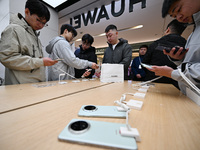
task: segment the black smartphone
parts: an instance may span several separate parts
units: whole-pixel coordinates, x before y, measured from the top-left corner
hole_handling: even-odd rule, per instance
[[[160,50],[163,51],[165,49],[167,53],[169,53],[173,47],[169,47],[161,45],[158,45],[156,48],[156,50]],[[174,54],[179,50],[180,46],[174,46],[175,49]],[[182,53],[187,50],[184,48],[183,49],[181,53]]]

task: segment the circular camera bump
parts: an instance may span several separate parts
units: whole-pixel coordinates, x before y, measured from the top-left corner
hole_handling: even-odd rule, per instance
[[[85,111],[96,111],[97,109],[97,107],[93,105],[87,105],[82,109]]]
[[[85,132],[90,128],[90,124],[88,122],[81,120],[80,121],[76,121],[71,123],[69,126],[69,131],[76,134],[80,134]]]

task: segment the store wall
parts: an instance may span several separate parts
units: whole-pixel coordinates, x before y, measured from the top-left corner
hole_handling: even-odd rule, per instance
[[[10,17],[9,12],[9,1],[7,0],[0,0],[0,33],[2,32],[5,27],[9,24],[9,15]],[[4,67],[0,62],[0,77],[3,78],[4,78]],[[1,38],[1,34],[0,36]]]
[[[20,13],[24,16],[25,15],[24,13],[26,0],[0,0],[0,32],[2,32],[9,23],[10,16],[11,14]],[[46,45],[47,45],[52,38],[58,35],[59,28],[58,25],[58,14],[53,9],[49,8],[49,9],[51,16],[49,23],[48,21],[48,26],[43,28],[40,32],[40,37],[39,37],[42,43],[43,47],[44,56],[47,57],[48,55],[45,50]],[[4,66],[0,63],[0,77],[3,78],[4,78],[4,70],[5,70]]]

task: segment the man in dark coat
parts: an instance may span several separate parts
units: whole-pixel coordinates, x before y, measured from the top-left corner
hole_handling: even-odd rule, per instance
[[[90,46],[93,44],[94,40],[94,38],[89,34],[85,34],[84,36],[83,34],[82,41],[82,45],[81,43],[80,48],[75,51],[76,58],[77,56],[78,58],[86,60],[97,63],[97,57],[95,53],[96,51],[95,47]],[[87,78],[92,78],[93,74],[94,76],[95,70],[93,69],[90,71],[86,71],[91,68],[87,68],[85,69],[75,69],[75,77],[78,78],[84,77]]]
[[[124,79],[127,80],[129,79],[128,74],[128,68],[131,62],[132,56],[132,48],[128,43],[128,41],[122,38],[119,38],[118,40],[118,33],[117,28],[116,26],[111,24],[112,25],[107,26],[107,27],[105,30],[106,35],[108,42],[109,47],[107,47],[104,54],[103,63],[118,64],[123,64],[124,66]]]
[[[168,47],[173,48],[171,47],[177,46],[184,47],[186,43],[186,41],[181,35],[185,29],[186,27],[186,25],[182,23],[181,23],[174,19],[168,25],[163,37],[153,42],[149,47],[147,52],[144,57],[142,62],[146,64],[161,66],[168,66],[172,68],[176,69],[177,67],[173,62],[169,60],[168,56],[163,54],[163,50],[158,50],[158,45],[161,46]],[[170,78],[164,77],[163,77],[159,79],[154,82],[165,83],[170,83],[177,87],[178,87],[178,85],[176,81]],[[157,77],[154,72],[152,72],[148,70],[146,70],[146,74],[145,81],[153,79]]]

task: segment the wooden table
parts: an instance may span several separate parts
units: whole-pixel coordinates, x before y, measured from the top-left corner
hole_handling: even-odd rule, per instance
[[[5,150],[23,150],[27,149],[34,150],[38,149],[45,150],[81,150],[101,150],[106,149],[101,147],[76,144],[77,143],[62,142],[58,141],[57,137],[71,119],[77,118],[112,122],[121,123],[125,123],[125,119],[109,118],[100,118],[78,117],[77,114],[81,106],[86,104],[103,105],[107,106],[114,105],[114,101],[119,99],[123,93],[133,93],[137,91],[132,88],[132,83],[124,82],[126,83],[117,83],[109,84],[74,94],[64,96],[52,101],[49,101],[35,105],[30,106],[4,113],[0,115],[0,149]],[[171,85],[163,84],[155,84],[155,87],[151,87],[147,93],[145,99],[137,99],[143,101],[144,104],[141,110],[131,110],[129,118],[129,123],[133,128],[137,128],[140,133],[142,142],[137,142],[139,150],[180,150],[196,150],[200,149],[200,107],[180,93],[176,88]],[[132,96],[128,95],[127,100],[132,99],[136,99]]]
[[[80,80],[80,82],[74,83],[75,80],[68,80],[66,84],[59,84],[58,81],[47,82],[37,83],[24,84],[18,85],[0,86],[0,114],[3,113],[26,107],[37,104],[52,100],[72,94],[73,94],[94,88],[102,86],[107,84],[109,83],[103,83],[96,79],[97,80],[92,80],[86,81]]]

